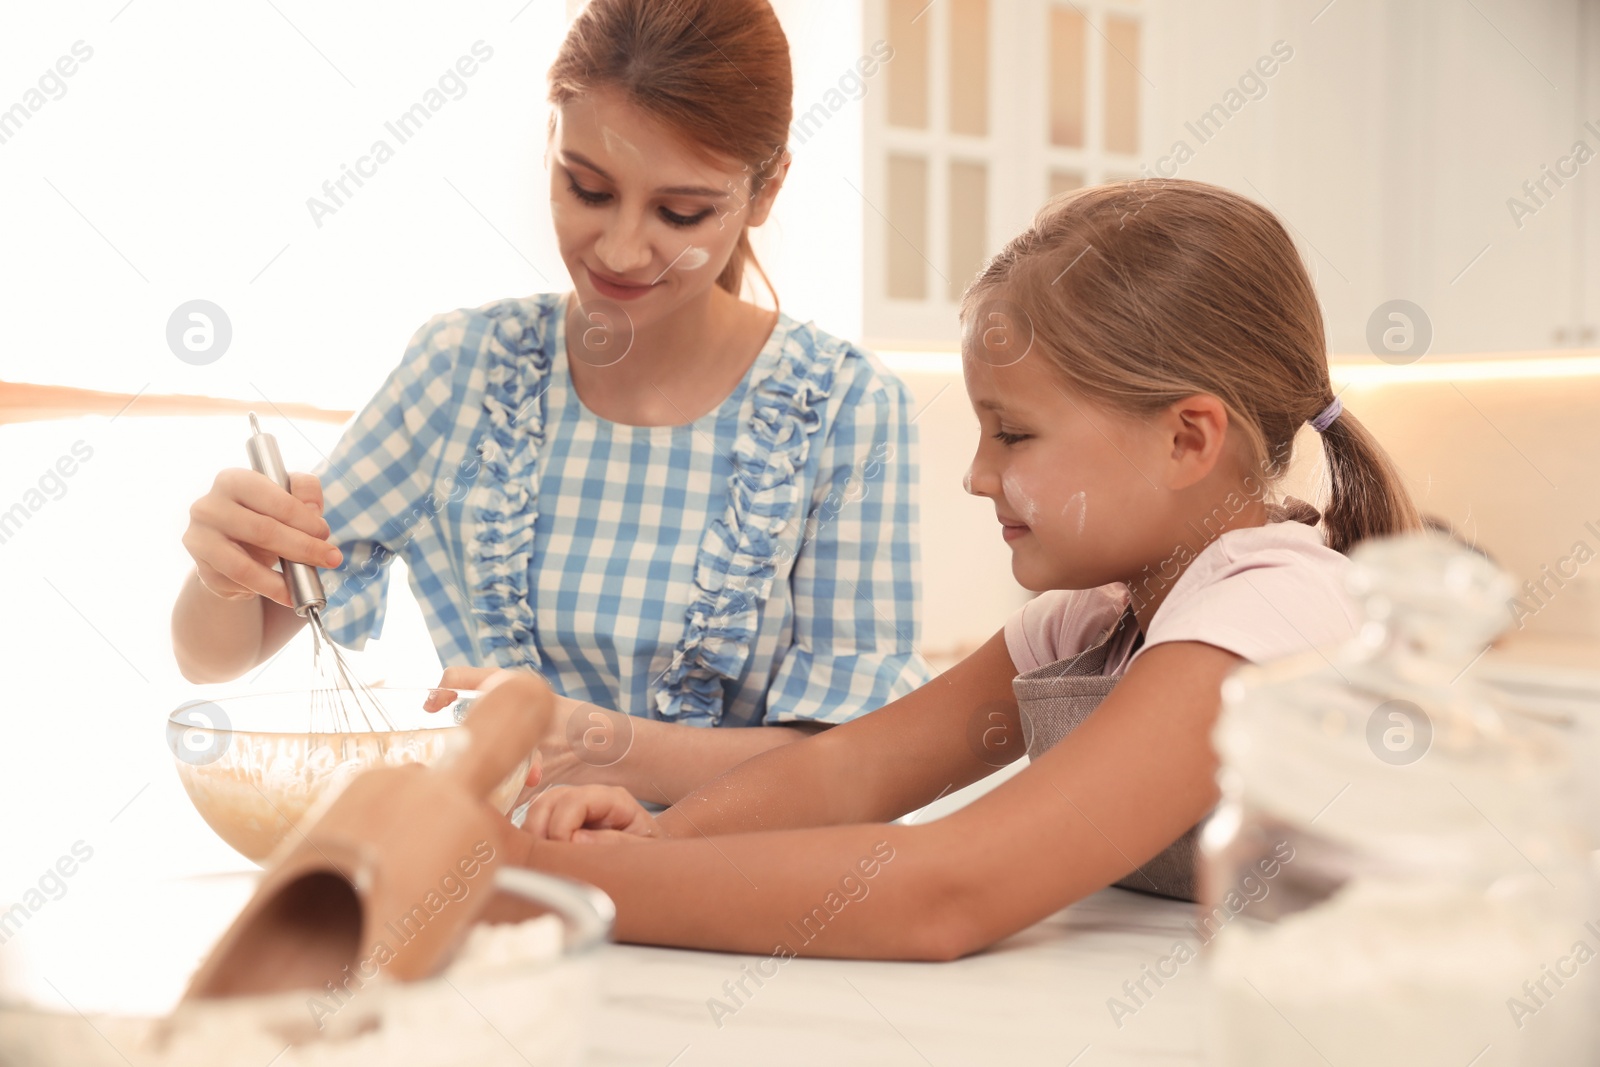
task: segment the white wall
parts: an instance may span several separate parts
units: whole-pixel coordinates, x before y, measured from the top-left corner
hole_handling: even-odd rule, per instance
[[[1011,552],[1002,539],[992,502],[967,494],[961,485],[978,443],[979,428],[964,389],[957,359],[953,354],[920,354],[890,357],[891,363],[914,393],[920,442],[921,562],[923,606],[922,649],[937,667],[947,666],[954,658],[976,647],[1002,627],[1006,618],[1032,595],[1017,584],[1011,573]]]
[[[790,43],[794,80],[794,110],[797,117],[821,102],[842,103],[804,142],[790,141],[794,161],[769,222],[754,233],[753,243],[786,311],[802,321],[812,320],[829,332],[852,339],[862,336],[862,259],[860,243],[865,206],[847,182],[859,182],[863,154],[862,100],[867,93],[882,91],[882,76],[866,80],[861,90],[840,91],[841,80],[865,51],[860,31],[860,0],[776,0],[775,5]]]
[[[0,108],[11,104],[80,39],[94,52],[66,82],[66,95],[46,103],[0,151],[0,220],[8,250],[0,265],[9,309],[8,342],[0,351],[0,377],[116,390],[309,399],[328,407],[357,407],[399,358],[410,332],[437,311],[567,285],[550,228],[543,164],[545,73],[565,25],[561,5],[471,1],[447,6],[407,5],[401,18],[369,5],[222,5],[176,0],[162,4],[15,5],[0,14]],[[208,367],[183,364],[165,346],[165,323],[177,304],[198,297],[219,303],[233,321],[233,347]],[[494,54],[407,144],[387,134],[383,125],[416,102],[480,38]],[[305,202],[382,137],[394,142],[395,155],[319,228]]]

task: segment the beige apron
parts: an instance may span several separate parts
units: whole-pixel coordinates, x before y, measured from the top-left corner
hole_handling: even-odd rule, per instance
[[[1126,639],[1128,628],[1138,625],[1130,606],[1102,641],[1074,657],[1047,665],[1018,676],[1013,682],[1030,759],[1037,758],[1088,718],[1115,686],[1119,678],[1102,674],[1110,652]],[[1120,888],[1191,901],[1196,900],[1199,857],[1198,834],[1204,824],[1202,820],[1142,867],[1114,884]],[[1280,502],[1267,504],[1268,522],[1298,521],[1315,527],[1322,517],[1315,506],[1289,495]]]
[[[1110,651],[1125,639],[1127,629],[1138,625],[1130,607],[1101,642],[1073,657],[1022,674],[1012,681],[1030,759],[1036,759],[1088,718],[1116,685],[1120,677],[1102,675]],[[1120,888],[1191,901],[1197,899],[1198,833],[1203,823],[1196,825],[1143,866],[1114,884]]]

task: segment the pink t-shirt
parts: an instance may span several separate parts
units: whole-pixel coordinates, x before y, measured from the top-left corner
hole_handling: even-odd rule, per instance
[[[1216,646],[1256,663],[1341,643],[1353,636],[1359,625],[1358,613],[1342,586],[1347,557],[1325,546],[1320,530],[1296,520],[1227,531],[1200,552],[1174,583],[1152,619],[1142,646],[1129,654],[1138,632],[1130,626],[1107,659],[1104,675],[1121,675],[1136,656],[1158,643],[1195,640]],[[1114,584],[1087,590],[1055,590],[1042,593],[1009,618],[1004,630],[1010,656],[1019,674],[1071,657],[1098,642],[1130,603],[1130,593],[1126,585]]]

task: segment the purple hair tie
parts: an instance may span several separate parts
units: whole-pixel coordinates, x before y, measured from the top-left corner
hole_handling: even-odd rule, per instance
[[[1308,421],[1312,428],[1319,433],[1324,432],[1342,413],[1342,401],[1336,396],[1320,413]]]

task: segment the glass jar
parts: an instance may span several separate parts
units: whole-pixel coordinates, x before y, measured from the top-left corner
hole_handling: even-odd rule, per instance
[[[1211,1002],[1205,1033],[1209,1062],[1230,1067],[1348,1064],[1545,1065],[1595,1062],[1595,1008],[1600,999],[1600,920],[1571,739],[1549,721],[1501,706],[1468,669],[1509,622],[1513,582],[1484,556],[1440,536],[1418,535],[1366,542],[1353,553],[1348,587],[1366,613],[1359,636],[1341,648],[1241,669],[1227,681],[1215,734],[1222,798],[1202,837],[1202,931]]]

